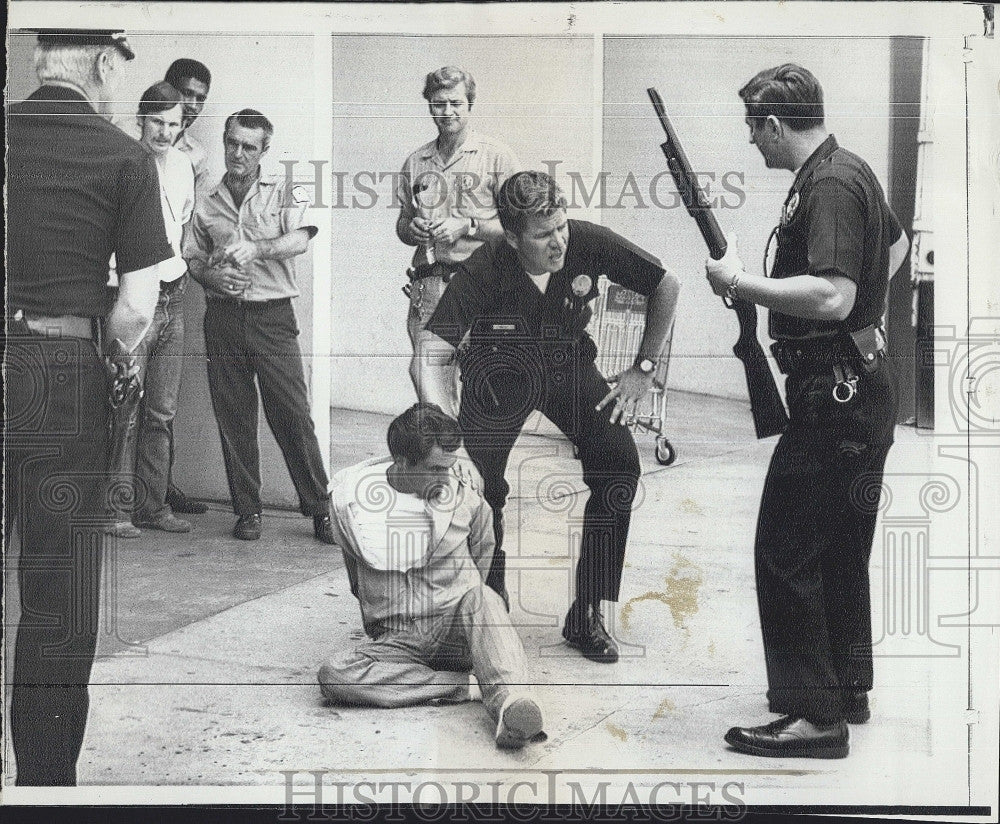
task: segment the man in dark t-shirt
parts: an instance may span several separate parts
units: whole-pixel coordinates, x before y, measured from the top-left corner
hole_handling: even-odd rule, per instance
[[[898,399],[882,329],[889,280],[904,258],[909,244],[872,171],[862,159],[840,147],[824,125],[822,89],[814,76],[799,66],[788,64],[759,73],[741,91],[751,137],[769,167],[796,173],[777,230],[777,253],[770,277],[746,273],[732,243],[722,260],[706,262],[708,278],[717,294],[747,300],[770,309],[770,331],[779,368],[787,374],[786,392],[791,422],[775,448],[762,496],[755,543],[756,581],[768,678],[769,708],[784,717],[764,726],[731,728],[725,740],[739,751],[766,756],[844,758],[849,750],[847,722],[860,723],[869,718],[867,693],[873,685],[868,567],[884,464],[893,436]]]
[[[7,113],[8,166],[7,305],[4,357],[5,405],[4,471],[6,539],[18,535],[21,615],[17,630],[12,683],[11,728],[19,785],[73,785],[87,716],[87,688],[97,640],[101,557],[107,505],[109,386],[107,366],[124,377],[137,370],[133,353],[153,317],[164,263],[173,255],[165,230],[156,168],[149,152],[102,117],[114,100],[123,63],[135,57],[121,31],[47,30],[39,34],[34,63],[43,85],[26,100],[10,106]],[[110,305],[106,287],[110,255],[115,254],[120,283],[117,301]]]
[[[557,425],[576,446],[590,494],[585,509],[579,560],[576,570],[576,597],[566,618],[562,635],[590,660],[616,662],[619,651],[603,625],[601,601],[617,601],[633,500],[640,472],[636,446],[625,424],[635,415],[635,406],[648,392],[673,320],[679,281],[653,257],[607,229],[587,222],[566,219],[566,201],[551,177],[540,172],[519,172],[505,181],[496,199],[505,241],[482,246],[462,263],[424,330],[424,355],[413,360],[413,374],[422,400],[437,403],[453,415],[446,368],[450,357],[468,332],[470,345],[461,362],[463,389],[458,416],[468,454],[485,479],[485,496],[493,510],[497,550],[487,583],[505,597],[502,511],[509,489],[504,477],[509,453],[528,415],[537,409]],[[633,367],[621,373],[612,389],[594,365],[596,347],[585,331],[602,274],[619,284],[647,297],[646,327]]]

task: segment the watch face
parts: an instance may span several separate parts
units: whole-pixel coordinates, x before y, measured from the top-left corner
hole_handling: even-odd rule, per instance
[[[639,368],[643,373],[647,373],[653,372],[654,364],[651,360],[647,359],[643,359],[639,364]]]

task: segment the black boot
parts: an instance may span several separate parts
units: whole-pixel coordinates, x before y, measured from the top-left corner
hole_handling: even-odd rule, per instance
[[[619,657],[618,647],[605,628],[599,605],[585,604],[578,600],[573,603],[567,614],[562,631],[563,636],[569,645],[579,649],[584,656],[590,660],[602,663],[616,663]]]

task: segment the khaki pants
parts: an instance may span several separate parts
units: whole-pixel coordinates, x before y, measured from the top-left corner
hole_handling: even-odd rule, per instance
[[[487,713],[495,720],[503,703],[511,692],[530,692],[526,676],[526,659],[522,643],[508,616],[503,601],[493,590],[481,585],[466,593],[451,613],[413,619],[404,626],[392,629],[340,657],[330,660],[320,668],[318,676],[323,696],[341,703],[390,708],[418,705],[434,700],[460,702],[470,699],[468,672],[471,668],[477,677]]]

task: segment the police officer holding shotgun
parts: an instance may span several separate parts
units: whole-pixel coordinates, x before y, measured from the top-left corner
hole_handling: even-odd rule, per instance
[[[746,272],[731,239],[726,256],[706,263],[708,280],[717,294],[768,307],[777,365],[785,375],[790,422],[774,450],[761,501],[755,547],[756,581],[768,678],[769,709],[783,717],[764,726],[730,728],[725,740],[736,749],[753,755],[840,758],[849,754],[847,723],[863,723],[869,716],[867,693],[873,681],[868,568],[884,464],[892,440],[898,400],[882,327],[889,281],[906,255],[908,242],[873,172],[861,158],[843,148],[825,128],[822,89],[813,74],[798,65],[788,64],[760,72],[740,90],[751,138],[769,168],[786,169],[796,174],[776,230],[777,251],[770,277]]]
[[[13,664],[11,722],[18,785],[74,785],[88,708],[87,688],[97,639],[101,552],[106,518],[110,394],[125,398],[135,372],[133,352],[152,318],[161,278],[160,264],[173,256],[164,228],[157,171],[148,151],[106,120],[125,62],[135,56],[121,31],[45,30],[39,33],[34,62],[42,87],[8,110],[8,293],[4,363],[5,393],[5,501],[8,538],[15,531],[20,541],[19,580],[21,607]],[[106,287],[109,257],[115,253],[121,285],[116,302],[109,306]],[[110,382],[106,364],[117,377]]]

